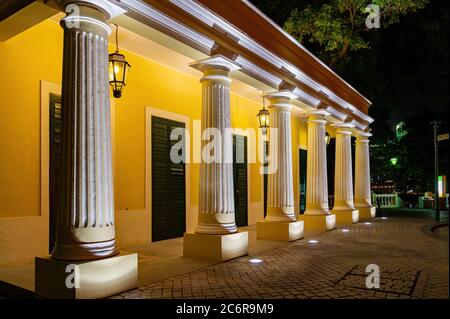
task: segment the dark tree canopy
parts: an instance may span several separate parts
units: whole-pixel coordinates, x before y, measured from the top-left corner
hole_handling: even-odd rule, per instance
[[[313,53],[322,59],[355,88],[373,102],[368,114],[376,120],[371,126],[373,132],[371,155],[372,177],[379,180],[394,179],[400,191],[412,189],[422,192],[432,190],[434,166],[433,128],[430,122],[437,119],[441,122],[440,133],[448,133],[448,105],[449,101],[448,86],[448,0],[384,0],[380,1],[348,0],[285,1],[281,0],[251,0],[255,5],[296,38]],[[381,29],[366,30],[363,19],[367,13],[360,10],[371,2],[381,4]],[[448,175],[448,142],[442,142],[440,146],[440,174]],[[400,122],[404,122],[408,134],[400,140],[396,139],[395,126]],[[393,167],[389,160],[393,157],[398,158],[398,163]],[[353,6],[353,28],[349,9],[348,5]],[[383,4],[385,9],[392,5],[389,14],[383,13]]]

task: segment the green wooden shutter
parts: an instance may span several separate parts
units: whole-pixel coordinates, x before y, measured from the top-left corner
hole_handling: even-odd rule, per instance
[[[62,110],[61,97],[62,96],[50,93],[49,98],[49,153],[49,200],[50,205],[49,210],[49,253],[52,252],[56,239],[57,215],[57,211],[60,203],[61,185],[62,155],[62,137],[63,139]]]
[[[301,215],[305,212],[306,208],[306,189],[307,167],[307,150],[301,149],[299,151],[299,162],[300,168],[299,166],[300,176],[299,180],[300,184],[299,186],[300,192],[300,204],[299,206],[300,210]]]
[[[234,192],[235,212],[235,216],[237,227],[248,226],[248,213],[247,174],[247,137],[238,135],[233,135],[233,170]]]
[[[170,141],[170,135],[173,129],[185,127],[184,123],[174,121],[154,116],[152,116],[152,241],[156,241],[173,238],[182,237],[185,231],[185,218],[186,209],[185,186],[185,163],[173,163],[170,158],[171,147],[179,141]]]

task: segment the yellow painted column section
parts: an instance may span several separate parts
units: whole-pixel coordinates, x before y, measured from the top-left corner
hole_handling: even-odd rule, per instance
[[[308,142],[307,165],[307,177],[306,200],[306,215],[323,215],[330,214],[328,203],[328,191],[326,152],[325,131],[325,125],[326,123],[325,116],[328,112],[317,110],[319,111],[313,111],[308,114]]]
[[[372,207],[371,197],[370,174],[370,165],[369,142],[369,137],[373,135],[370,133],[360,133],[356,135],[355,160],[355,204],[356,208]]]

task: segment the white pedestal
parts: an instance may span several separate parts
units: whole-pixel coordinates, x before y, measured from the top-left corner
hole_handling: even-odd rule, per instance
[[[314,214],[303,214],[298,216],[298,220],[304,221],[306,230],[321,230],[326,231],[335,229],[336,225],[336,215],[334,214],[312,215]]]
[[[357,210],[333,210],[332,213],[336,215],[336,223],[339,224],[348,224],[357,223],[359,220],[359,211]]]
[[[376,215],[376,207],[358,207],[360,220],[370,219],[375,217]]]
[[[248,253],[248,232],[238,232],[233,234],[221,235],[215,235],[191,233],[184,233],[183,252],[183,256],[186,257],[213,260],[221,262],[247,255]]]
[[[122,253],[118,255],[103,259],[87,261],[64,261],[52,259],[51,257],[35,257],[35,290],[37,298],[91,299],[108,297],[137,287],[138,281],[138,258],[136,253]],[[78,281],[78,286],[73,287]]]
[[[271,240],[284,241],[294,241],[303,238],[304,234],[304,225],[303,221],[289,222],[272,222],[262,221],[257,223],[257,239]]]

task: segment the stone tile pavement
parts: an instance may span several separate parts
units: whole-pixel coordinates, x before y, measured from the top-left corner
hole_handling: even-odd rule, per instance
[[[390,299],[417,298],[448,298],[448,240],[431,236],[423,231],[424,226],[430,223],[430,219],[391,217],[387,219],[375,218],[370,224],[360,223],[346,227],[346,232],[341,228],[297,241],[260,253],[256,256],[244,257],[224,263],[215,265],[160,281],[123,293],[112,298],[268,298],[386,298]],[[378,265],[380,272],[380,288],[366,289],[366,267],[369,263]],[[254,264],[248,261],[252,258],[262,259],[261,263]],[[312,238],[318,242],[309,242]]]

